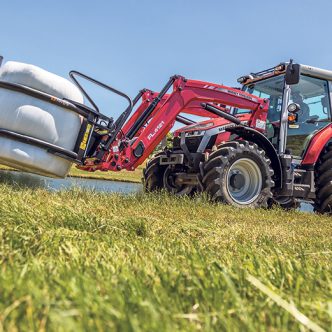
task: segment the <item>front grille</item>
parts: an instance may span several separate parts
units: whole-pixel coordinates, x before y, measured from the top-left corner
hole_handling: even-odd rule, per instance
[[[189,152],[194,153],[196,152],[202,140],[203,136],[196,136],[192,137],[186,137],[185,140],[186,145],[189,151]],[[180,137],[175,137],[173,140],[173,148],[176,149],[181,149],[180,144]],[[207,149],[211,149],[215,143],[217,135],[213,135],[210,139],[206,148]]]

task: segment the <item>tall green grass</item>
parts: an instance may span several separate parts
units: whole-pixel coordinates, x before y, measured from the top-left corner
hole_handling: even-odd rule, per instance
[[[76,190],[52,193],[46,191],[0,185],[0,331],[97,331],[110,330],[133,331],[267,331],[303,331],[303,325],[248,281],[248,275],[254,276],[272,291],[291,304],[317,324],[327,330],[332,328],[332,218],[299,212],[284,212],[280,210],[243,210],[221,205],[214,205],[199,197],[192,199],[171,197],[165,194],[120,196]]]

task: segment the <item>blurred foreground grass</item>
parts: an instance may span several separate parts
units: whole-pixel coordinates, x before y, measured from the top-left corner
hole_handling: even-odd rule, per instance
[[[41,189],[18,188],[2,184],[0,188],[0,331],[98,331],[107,330],[136,331],[191,331],[195,330],[238,331],[298,331],[303,329],[298,321],[248,281],[248,275],[255,277],[272,291],[290,303],[316,323],[327,330],[331,329],[332,309],[332,218],[294,211],[286,212],[279,210],[241,210],[221,205],[214,205],[199,197],[193,199],[171,197],[163,193],[152,195],[112,195],[79,190],[51,193]]]

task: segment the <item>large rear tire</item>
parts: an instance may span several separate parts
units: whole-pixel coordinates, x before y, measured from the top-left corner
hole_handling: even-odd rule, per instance
[[[316,198],[314,206],[314,211],[319,213],[323,213],[332,214],[332,153],[332,144],[329,144],[326,148],[324,152],[320,157],[317,166],[315,174],[316,188]]]
[[[272,197],[272,189],[274,185],[272,178],[274,172],[270,165],[270,159],[265,156],[265,152],[256,145],[247,141],[232,141],[219,146],[217,151],[213,152],[209,157],[204,166],[203,187],[212,200],[221,202],[239,207],[249,207],[253,208],[262,207],[268,207],[268,202]]]

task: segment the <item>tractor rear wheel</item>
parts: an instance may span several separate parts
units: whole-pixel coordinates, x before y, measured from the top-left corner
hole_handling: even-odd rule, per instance
[[[143,169],[143,177],[142,179],[144,190],[150,192],[158,190],[160,190],[164,187],[163,180],[164,175],[166,168],[166,166],[164,166],[160,165],[159,161],[160,159],[161,153],[160,153],[155,156],[149,161],[148,161],[145,169]]]
[[[272,189],[274,185],[272,178],[274,172],[270,165],[270,159],[265,156],[265,152],[256,145],[247,141],[232,141],[219,146],[217,151],[213,152],[205,163],[204,168],[203,186],[208,195],[215,201],[219,201],[239,207],[249,207],[253,208],[260,207],[268,207],[268,200],[272,198]]]
[[[314,211],[319,213],[323,213],[332,214],[332,159],[329,158],[332,156],[332,144],[329,144],[326,148],[323,154],[319,159],[318,166],[316,170],[315,176],[316,188],[316,198],[314,206]]]

